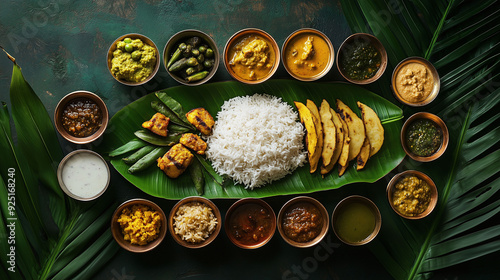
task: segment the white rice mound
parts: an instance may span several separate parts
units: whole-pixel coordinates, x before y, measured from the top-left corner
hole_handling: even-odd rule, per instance
[[[274,181],[278,180],[291,173],[298,167],[303,165],[306,160],[306,152],[303,145],[304,129],[292,107],[277,97],[264,94],[255,94],[250,96],[235,97],[225,102],[217,116],[212,135],[207,138],[208,148],[206,152],[207,158],[212,161],[212,166],[221,175],[227,175],[236,183],[243,184],[247,188],[253,189]]]
[[[206,204],[198,202],[191,202],[180,206],[174,216],[174,232],[184,240],[193,243],[198,243],[204,241],[213,233],[217,226],[217,220],[211,208],[206,205]]]

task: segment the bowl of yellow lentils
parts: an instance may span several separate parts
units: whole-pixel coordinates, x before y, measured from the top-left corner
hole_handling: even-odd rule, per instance
[[[167,219],[162,209],[155,203],[145,199],[132,199],[121,204],[115,211],[112,217],[111,226],[112,235],[118,244],[123,248],[132,252],[138,253],[150,251],[159,245],[165,237],[167,230]]]

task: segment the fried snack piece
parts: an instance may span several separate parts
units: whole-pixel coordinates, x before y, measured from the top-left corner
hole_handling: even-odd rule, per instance
[[[200,138],[199,136],[192,133],[186,133],[184,134],[183,134],[179,141],[181,144],[190,149],[196,152],[197,154],[204,155],[207,147],[207,143]]]
[[[306,107],[303,103],[299,102],[294,102],[294,103],[298,110],[301,123],[305,126],[306,132],[306,144],[308,152],[308,158],[310,165],[313,160],[313,156],[318,148],[318,141],[315,123],[313,119],[313,116],[309,108]]]
[[[378,116],[373,109],[366,105],[358,101],[357,104],[360,109],[362,114],[362,118],[365,126],[366,136],[369,140],[371,148],[370,149],[370,157],[379,151],[383,144],[384,140],[384,129]]]
[[[324,136],[323,147],[321,155],[322,159],[322,163],[325,167],[329,165],[334,153],[336,145],[336,128],[332,118],[333,118],[332,114],[330,109],[331,109],[329,104],[324,98],[320,107],[320,116],[323,129]]]
[[[359,153],[364,142],[365,136],[366,138],[364,123],[348,106],[344,104],[341,100],[337,99],[337,105],[338,111],[344,121],[346,122],[349,133],[349,137],[351,140],[349,148],[349,152],[348,161],[350,161],[357,157]]]
[[[181,175],[190,164],[194,156],[186,147],[179,143],[175,145],[162,157],[157,159],[158,167],[163,171],[164,171],[167,176],[171,178],[176,178]]]
[[[328,173],[332,170],[334,166],[337,162],[341,154],[343,146],[347,131],[344,131],[344,129],[342,123],[341,118],[338,113],[336,113],[331,107],[330,110],[332,116],[332,120],[335,126],[336,130],[336,140],[335,149],[332,157],[329,164],[327,166],[323,165],[321,167],[321,174],[324,175]]]
[[[371,146],[368,137],[366,137],[360,152],[357,157],[357,170],[359,170],[363,169],[366,164],[366,163],[370,156],[370,152]]]
[[[313,153],[312,161],[310,161],[310,173],[314,173],[316,171],[318,164],[320,158],[322,153],[324,139],[323,136],[323,128],[321,124],[321,118],[317,107],[314,102],[308,99],[306,103],[306,106],[311,112],[316,129],[317,139],[318,139],[317,148],[314,154]]]
[[[143,122],[142,127],[147,129],[158,135],[165,137],[167,136],[168,130],[168,125],[170,121],[170,119],[164,115],[160,113],[155,113],[149,121]]]
[[[203,108],[197,108],[190,110],[186,115],[187,120],[199,130],[202,134],[207,136],[211,134],[212,130],[213,127],[215,123],[213,118],[207,110]]]

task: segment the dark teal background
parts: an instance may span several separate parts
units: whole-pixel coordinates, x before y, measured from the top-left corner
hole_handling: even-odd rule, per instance
[[[280,47],[288,35],[299,28],[308,27],[317,29],[328,35],[336,51],[341,43],[351,32],[337,2],[324,0],[314,1],[263,1],[224,0],[206,1],[157,0],[141,1],[129,0],[107,1],[103,0],[83,1],[55,0],[33,1],[12,1],[2,0],[0,7],[0,44],[13,56],[22,68],[26,79],[41,99],[52,117],[57,102],[66,94],[76,90],[88,90],[96,93],[104,99],[110,111],[111,116],[127,104],[148,93],[157,90],[178,85],[166,72],[162,63],[156,77],[145,85],[137,87],[124,86],[113,79],[106,66],[106,54],[111,43],[118,37],[127,33],[140,33],[152,39],[161,51],[171,35],[184,29],[199,29],[211,35],[216,42],[221,54],[228,38],[240,29],[251,27],[263,29],[273,36]],[[134,254],[121,250],[111,262],[106,265],[96,279],[310,279],[386,279],[391,278],[366,247],[352,247],[341,244],[330,229],[324,244],[308,249],[296,249],[284,242],[277,232],[269,244],[258,250],[244,250],[232,245],[223,231],[214,243],[205,248],[194,250],[182,248],[169,235],[158,249],[145,254]],[[321,201],[330,213],[341,199],[352,194],[360,194],[373,199],[376,194],[385,193],[385,186],[392,176],[401,170],[395,170],[375,184],[359,184],[346,186],[338,190],[317,193],[310,195]],[[108,193],[119,203],[131,198],[139,197],[154,200],[168,213],[175,202],[149,197],[123,179],[117,172],[113,172],[111,184]],[[462,266],[440,272],[435,277],[439,279],[470,279],[472,275],[487,278],[495,269],[478,260]],[[0,100],[9,103],[9,88],[12,64],[5,55],[0,54]],[[278,212],[280,208],[292,195],[265,199]],[[210,82],[231,80],[224,66],[220,64],[217,73]],[[84,145],[72,145],[60,138],[60,143],[66,153],[79,148],[89,148]],[[321,81],[342,81],[335,67]],[[223,214],[235,200],[214,200]],[[281,64],[273,78],[291,79]],[[390,75],[393,69],[387,69],[385,75]],[[381,199],[375,203],[387,203]]]

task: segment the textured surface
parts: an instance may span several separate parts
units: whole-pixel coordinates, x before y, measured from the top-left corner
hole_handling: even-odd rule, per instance
[[[169,37],[181,30],[190,28],[199,29],[211,35],[215,40],[221,53],[228,38],[238,30],[249,27],[261,28],[271,34],[280,46],[292,31],[305,27],[317,28],[328,36],[337,50],[341,43],[351,32],[336,1],[321,0],[317,1],[263,1],[224,0],[206,1],[154,0],[141,1],[129,0],[107,1],[103,0],[83,1],[56,0],[38,1],[24,1],[2,0],[0,11],[0,45],[16,58],[24,73],[25,77],[39,96],[51,116],[58,101],[67,93],[82,89],[97,93],[105,100],[112,116],[124,106],[152,91],[178,85],[166,72],[162,64],[154,80],[143,86],[131,87],[121,85],[112,78],[106,67],[105,57],[110,44],[120,35],[133,32],[147,35],[162,50]],[[365,247],[352,247],[341,244],[330,229],[324,241],[318,246],[307,249],[296,249],[285,243],[277,232],[269,244],[258,250],[242,250],[233,245],[223,232],[208,248],[189,250],[178,245],[168,235],[160,247],[146,254],[132,254],[121,250],[96,279],[324,279],[366,279],[371,278],[386,279],[390,277]],[[385,192],[385,186],[392,175],[401,170],[395,170],[375,184],[355,184],[336,190],[317,193],[310,195],[324,203],[330,214],[342,198],[352,194],[361,194],[370,198],[374,197],[374,193]],[[117,172],[113,172],[109,191],[119,203],[135,196],[156,201],[167,213],[176,202],[153,198],[142,192],[123,179]],[[485,263],[476,261],[460,267],[462,271],[446,271],[435,278],[443,279],[469,279],[479,271],[489,271]],[[9,101],[8,94],[12,65],[5,55],[0,55],[0,101]],[[283,196],[266,199],[277,213],[282,205],[293,196]],[[222,63],[212,81],[231,80]],[[216,204],[224,214],[234,200],[216,200]],[[335,67],[321,81],[342,80]],[[291,79],[281,64],[274,78]],[[60,138],[65,153],[84,146],[71,145]],[[375,203],[387,203],[382,200]]]

